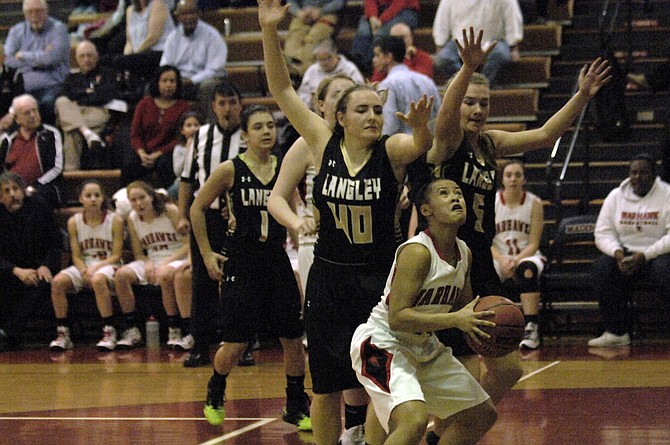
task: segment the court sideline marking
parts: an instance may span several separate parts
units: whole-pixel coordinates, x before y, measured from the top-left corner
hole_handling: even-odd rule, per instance
[[[536,375],[560,363],[560,361],[555,361],[551,363],[528,374],[520,378],[517,383],[527,380],[527,379]]]
[[[276,418],[267,418],[258,421],[239,429],[233,431],[229,433],[224,435],[199,444],[200,445],[214,445],[219,444],[229,439],[240,435],[247,432],[261,427],[267,424],[276,420]]]

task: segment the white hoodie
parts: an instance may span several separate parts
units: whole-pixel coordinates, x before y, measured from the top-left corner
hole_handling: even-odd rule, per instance
[[[642,252],[647,260],[651,260],[661,255],[670,253],[670,185],[657,177],[650,191],[642,198],[633,192],[629,179],[624,180],[619,186],[610,192],[604,202],[597,220],[595,231],[595,239],[597,247],[605,254],[613,257],[616,250],[623,249],[634,253]]]

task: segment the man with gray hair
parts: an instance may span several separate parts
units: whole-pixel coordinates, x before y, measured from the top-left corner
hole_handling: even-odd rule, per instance
[[[117,96],[118,90],[115,75],[111,70],[99,66],[98,62],[99,58],[95,45],[91,42],[85,40],[77,45],[75,57],[79,72],[69,74],[63,84],[61,94],[56,100],[55,107],[64,136],[63,146],[64,170],[78,170],[82,165],[81,159],[84,159],[83,167],[88,169],[108,167],[103,160],[109,158],[105,152],[106,148],[100,134],[110,118],[110,112],[104,106]],[[84,147],[88,150],[84,156]]]
[[[55,124],[54,103],[62,83],[69,72],[70,54],[70,41],[66,26],[61,22],[49,16],[46,0],[23,0],[23,12],[26,20],[15,25],[10,29],[5,43],[6,59],[7,66],[14,68],[23,74],[25,91],[37,99],[44,122]]]
[[[3,133],[0,137],[0,171],[10,171],[19,175],[32,191],[53,207],[57,207],[61,204],[63,180],[63,163],[62,142],[59,130],[49,125],[42,124],[37,102],[33,96],[26,94],[14,98],[12,107],[18,129],[11,133]]]
[[[305,72],[300,86],[298,90],[298,94],[303,101],[308,107],[313,108],[313,95],[322,80],[340,74],[351,78],[355,83],[362,84],[366,82],[357,66],[343,55],[339,54],[335,45],[331,39],[324,40],[315,47],[313,52],[316,60]]]

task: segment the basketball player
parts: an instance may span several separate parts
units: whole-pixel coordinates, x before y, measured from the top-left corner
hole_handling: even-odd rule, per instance
[[[474,312],[473,308],[480,298],[472,300],[469,270],[472,259],[470,251],[464,242],[456,237],[457,230],[466,220],[466,210],[464,198],[459,186],[451,180],[437,179],[426,185],[418,193],[417,205],[420,217],[427,220],[428,228],[399,247],[382,297],[365,324],[360,325],[354,334],[351,346],[351,359],[358,378],[370,396],[379,420],[389,435],[385,444],[420,444],[431,414],[444,427],[441,444],[474,444],[489,430],[496,420],[496,411],[489,397],[468,371],[437,338],[433,331],[456,327],[477,342],[479,336],[488,337],[479,327],[496,325],[481,318],[495,314],[491,311]]]
[[[83,183],[78,199],[84,210],[68,218],[67,227],[72,258],[72,265],[60,271],[54,278],[51,285],[51,298],[56,318],[56,328],[57,336],[49,345],[50,350],[57,351],[72,349],[73,345],[70,335],[71,321],[68,311],[67,293],[77,293],[86,288],[93,289],[98,309],[103,321],[103,337],[96,346],[104,350],[114,349],[116,342],[116,329],[113,320],[113,311],[111,290],[114,274],[120,264],[123,247],[124,223],[122,218],[107,209],[107,199],[99,182],[95,180],[88,180]]]
[[[427,157],[428,164],[432,164],[432,176],[454,179],[462,188],[469,211],[466,222],[459,230],[459,237],[465,241],[473,253],[472,275],[478,277],[473,283],[473,294],[483,296],[500,293],[500,282],[493,266],[491,247],[495,229],[494,209],[495,205],[495,180],[496,158],[500,156],[508,156],[550,146],[566,131],[590,100],[611,78],[607,62],[597,58],[590,66],[583,67],[579,75],[579,91],[540,128],[515,133],[498,130],[483,130],[489,111],[490,94],[488,80],[482,75],[475,72],[476,68],[484,63],[493,45],[484,50],[482,46],[482,30],[475,36],[474,29],[463,30],[462,44],[456,41],[464,65],[448,83],[443,102],[436,121],[434,143]],[[452,330],[438,332],[439,339],[454,349],[456,355],[466,362],[466,366],[472,371],[495,403],[514,385],[522,373],[517,352],[498,358],[484,358],[486,372],[481,373],[479,362],[473,351],[466,345],[460,332]]]
[[[413,129],[413,135],[398,134],[388,137],[380,135],[383,124],[383,103],[376,91],[367,86],[354,86],[344,91],[337,102],[335,129],[303,103],[292,87],[281,49],[276,27],[286,16],[288,6],[281,6],[280,0],[259,0],[259,20],[262,31],[265,64],[277,68],[266,72],[270,91],[281,109],[312,151],[317,172],[314,182],[314,203],[319,215],[319,236],[314,252],[315,258],[309,275],[306,292],[305,321],[310,350],[309,359],[314,395],[311,411],[314,429],[314,439],[317,445],[336,445],[341,433],[341,405],[342,391],[355,388],[364,392],[351,367],[350,348],[352,332],[366,320],[383,290],[385,279],[395,251],[394,215],[400,188],[404,180],[406,165],[426,152],[430,147],[432,137],[428,123],[433,100],[424,97],[400,118]],[[291,228],[301,231],[310,229],[303,219],[297,219]]]
[[[190,212],[193,231],[210,278],[222,282],[222,292],[224,343],[217,351],[213,362],[214,372],[209,381],[204,415],[211,425],[220,425],[225,418],[224,401],[227,377],[242,356],[247,345],[261,329],[279,337],[285,356],[284,362],[287,379],[287,403],[283,419],[304,431],[312,430],[309,415],[309,399],[304,391],[305,359],[302,337],[305,332],[300,317],[300,292],[289,260],[283,245],[286,239],[286,229],[267,213],[267,201],[282,162],[272,153],[276,140],[275,122],[271,113],[265,106],[253,105],[244,110],[241,117],[241,135],[247,145],[246,152],[218,166],[198,193]],[[205,212],[212,202],[225,193],[229,202],[231,224],[228,229],[232,234],[225,256],[213,251],[207,235]]]
[[[299,235],[298,263],[302,289],[306,289],[307,279],[314,257],[314,246],[316,242],[316,216],[313,206],[313,183],[316,170],[312,157],[312,151],[301,136],[291,147],[285,157],[277,181],[268,201],[268,210],[283,225],[291,228],[299,218],[303,219],[305,226]],[[356,389],[343,391],[345,425],[340,440],[341,445],[364,445],[364,427],[369,399],[366,394]],[[335,108],[336,102],[342,92],[356,83],[345,75],[336,75],[321,81],[314,95],[314,108],[333,128],[335,124]],[[305,176],[305,204],[303,214],[299,216],[291,210],[290,203],[296,189]]]
[[[525,189],[525,169],[523,163],[517,160],[512,160],[504,168],[502,174],[503,189],[496,194],[495,211],[496,233],[493,240],[492,251],[495,269],[501,281],[514,280],[519,291],[522,307],[526,322],[524,337],[520,344],[520,348],[537,349],[540,345],[538,315],[540,298],[539,277],[544,268],[545,259],[539,250],[543,226],[543,206],[540,198]]]
[[[177,206],[167,202],[167,197],[159,194],[148,184],[142,181],[133,181],[127,187],[128,198],[133,209],[128,216],[128,231],[135,260],[116,271],[115,278],[115,288],[124,312],[131,311],[132,316],[127,316],[127,327],[116,346],[121,349],[131,349],[137,347],[142,341],[135,314],[135,298],[132,285],[160,285],[164,308],[170,322],[169,328],[174,330],[176,326],[177,307],[174,286],[175,271],[186,264],[189,250],[188,240],[177,231],[179,218]]]

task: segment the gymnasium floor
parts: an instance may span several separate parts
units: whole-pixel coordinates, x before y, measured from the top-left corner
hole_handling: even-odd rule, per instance
[[[64,354],[52,354],[42,347],[20,352],[0,353],[0,444],[86,445],[99,444],[229,444],[240,445],[311,444],[311,433],[298,433],[293,426],[281,421],[285,381],[278,349],[266,349],[255,352],[257,367],[235,368],[229,379],[226,408],[227,417],[222,427],[211,427],[201,416],[206,384],[211,372],[209,368],[185,369],[181,363],[187,356],[165,350],[99,353],[91,346],[80,346]],[[484,445],[647,445],[670,444],[670,342],[669,338],[647,338],[630,347],[589,351],[583,338],[566,337],[548,340],[541,350],[523,355],[524,376],[514,389],[498,406],[499,420],[480,443]]]

